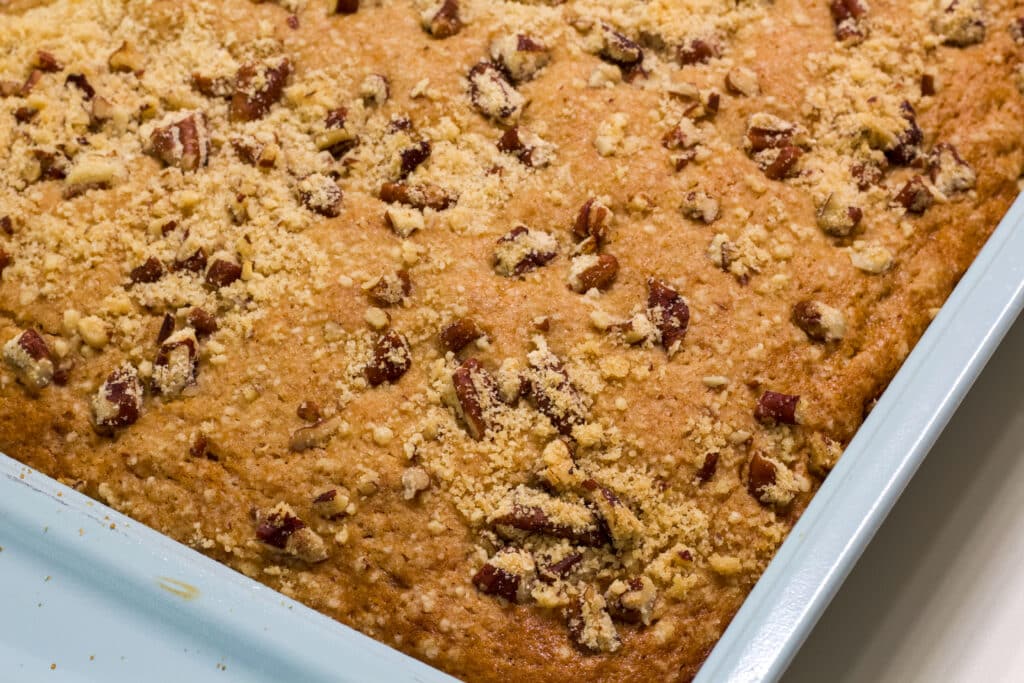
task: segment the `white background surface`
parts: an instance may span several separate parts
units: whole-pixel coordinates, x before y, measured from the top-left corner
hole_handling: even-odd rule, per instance
[[[784,683],[923,682],[1018,683],[1024,680],[1024,318],[1018,320],[809,638],[783,679]]]

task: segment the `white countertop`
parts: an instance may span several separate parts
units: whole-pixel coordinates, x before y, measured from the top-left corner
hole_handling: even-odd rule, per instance
[[[1014,683],[1024,680],[1024,317],[1016,323],[801,650],[783,680],[787,683],[919,682]]]

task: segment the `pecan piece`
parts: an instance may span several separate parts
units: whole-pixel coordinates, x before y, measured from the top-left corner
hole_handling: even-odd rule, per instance
[[[765,391],[758,400],[754,413],[754,417],[757,421],[767,425],[781,424],[796,425],[802,422],[798,407],[800,396],[787,394],[771,391]]]
[[[895,197],[895,201],[903,206],[910,213],[921,215],[933,204],[934,198],[930,190],[921,176],[916,175],[909,179]]]
[[[208,163],[210,144],[206,115],[201,112],[192,112],[183,117],[172,115],[165,119],[165,124],[154,129],[149,140],[148,151],[167,165],[176,167],[184,171],[194,171]]]
[[[446,210],[457,202],[458,197],[435,185],[429,184],[416,184],[412,185],[402,182],[384,182],[380,190],[380,200],[389,203],[401,203],[419,209],[429,208],[438,211]]]
[[[229,121],[234,122],[254,121],[263,118],[281,97],[286,83],[292,71],[291,62],[285,57],[273,63],[250,63],[241,67],[236,76],[235,87],[229,107]]]
[[[140,417],[143,399],[143,387],[136,368],[128,363],[125,363],[110,373],[91,400],[93,425],[100,433],[109,433],[114,429],[128,426],[135,423]]]
[[[357,146],[359,141],[354,130],[350,125],[348,110],[344,107],[339,107],[328,112],[323,123],[323,130],[316,135],[315,140],[318,149],[328,151],[334,159],[340,159]]]
[[[973,169],[962,159],[953,145],[946,143],[940,143],[934,146],[928,157],[928,173],[933,185],[944,195],[948,196],[955,193],[967,191],[974,188],[976,183],[976,175]]]
[[[472,578],[473,585],[483,593],[503,598],[513,603],[526,602],[529,598],[531,586],[535,578],[536,568],[532,555],[526,551],[513,548],[505,548],[489,559]]]
[[[262,519],[258,521],[256,536],[258,540],[291,556],[308,563],[317,563],[326,560],[328,556],[327,548],[321,537],[307,526],[294,512],[290,506],[282,502],[277,505]]]
[[[883,158],[882,162],[872,160],[858,161],[851,165],[851,174],[856,181],[859,190],[864,191],[881,182],[887,166],[887,162]]]
[[[932,26],[935,32],[943,36],[943,42],[947,45],[958,47],[965,47],[982,42],[986,35],[986,14],[982,0],[944,0],[940,7],[941,11],[933,18]]]
[[[867,6],[862,0],[831,0],[829,7],[835,24],[835,36],[837,40],[852,45],[862,41],[867,37],[868,29],[866,22]]]
[[[713,478],[717,470],[717,466],[720,455],[718,452],[710,452],[705,455],[703,462],[696,475],[700,483],[706,483]]]
[[[748,492],[761,504],[778,508],[784,508],[792,502],[797,492],[804,489],[804,482],[798,480],[796,476],[780,462],[755,451],[750,460],[748,467]]]
[[[0,277],[6,268],[11,265],[13,260],[10,254],[9,254],[4,250],[0,247]]]
[[[631,578],[627,581],[619,579],[612,582],[605,593],[607,608],[612,618],[628,623],[650,625],[652,620],[654,604],[657,598],[657,590],[652,580],[645,576]]]
[[[300,452],[316,448],[324,448],[330,441],[343,427],[343,420],[337,415],[330,418],[317,420],[314,424],[297,429],[292,435],[289,441],[289,451]]]
[[[186,328],[171,335],[161,344],[153,365],[153,374],[151,380],[152,393],[169,398],[174,398],[180,395],[189,387],[195,384],[198,368],[198,348],[194,330]]]
[[[818,225],[825,233],[835,237],[847,237],[854,233],[863,218],[863,210],[848,201],[839,193],[831,193],[818,208],[816,214],[816,221]]]
[[[371,386],[377,386],[385,382],[392,383],[396,382],[410,369],[412,362],[411,349],[407,340],[403,335],[393,330],[389,330],[378,337],[374,344],[372,358],[365,368],[364,375]]]
[[[904,119],[905,123],[903,130],[891,141],[882,150],[885,156],[890,163],[904,166],[912,164],[920,154],[920,146],[923,139],[923,133],[917,124],[915,111],[909,102],[905,101],[900,104],[900,116]]]
[[[313,499],[312,506],[314,512],[325,519],[330,520],[337,520],[349,514],[351,501],[350,491],[342,487],[327,490],[319,494]]]
[[[614,546],[621,551],[626,551],[636,546],[643,537],[643,527],[639,520],[628,506],[610,489],[600,484],[596,480],[588,479],[582,482],[582,487],[585,492],[590,503],[596,509],[608,531]]]
[[[573,570],[583,559],[583,554],[576,552],[571,552],[560,560],[551,563],[541,568],[542,578],[546,581],[552,581],[566,578],[571,574]]]
[[[320,407],[315,401],[302,401],[298,406],[296,410],[297,416],[304,421],[313,423],[317,422],[321,419],[322,415]]]
[[[174,333],[176,325],[175,317],[169,313],[165,313],[162,319],[161,324],[156,336],[156,340],[157,344],[162,344]]]
[[[359,0],[328,0],[327,9],[329,15],[346,14],[355,14],[359,8]]]
[[[581,206],[573,226],[573,236],[579,241],[583,241],[589,238],[593,238],[599,246],[606,238],[614,216],[610,208],[595,198],[590,198]]]
[[[422,140],[410,147],[400,150],[399,154],[401,161],[399,179],[404,180],[431,156],[432,148],[431,144],[428,141]]]
[[[457,353],[473,342],[485,335],[484,330],[471,318],[458,318],[442,328],[439,335],[442,347],[449,352]]]
[[[685,300],[671,287],[663,281],[655,278],[648,278],[647,282],[648,290],[648,316],[660,333],[661,343],[670,358],[680,350],[688,329],[690,314],[689,308]]]
[[[556,257],[558,245],[554,237],[546,232],[531,229],[521,225],[516,227],[497,241],[494,253],[494,268],[501,275],[508,277],[519,276],[545,265]]]
[[[82,92],[83,99],[87,100],[91,100],[95,97],[96,93],[95,89],[93,88],[84,74],[69,74],[65,79],[65,85],[72,85]]]
[[[631,81],[637,77],[646,75],[643,66],[644,54],[641,47],[638,43],[605,22],[600,22],[598,26],[602,42],[598,54],[601,59],[619,67],[624,80]]]
[[[549,503],[555,501],[562,504],[551,508],[554,510],[569,510],[574,521],[555,519],[543,506],[514,503],[510,509],[492,520],[493,525],[504,534],[502,527],[509,529],[566,539],[584,546],[597,547],[605,544],[608,540],[605,530],[601,527],[598,519],[585,507],[567,503],[563,503],[538,492],[538,496],[547,498]]]
[[[797,162],[804,152],[798,145],[803,142],[802,129],[797,125],[766,113],[756,113],[749,120],[744,143],[744,148],[769,179],[780,180],[793,175]]]
[[[516,34],[503,36],[491,42],[489,50],[492,60],[502,68],[512,82],[517,83],[531,80],[536,74],[550,62],[551,56],[549,48],[539,40],[527,34]]]
[[[325,217],[334,218],[340,215],[343,198],[343,194],[336,182],[326,175],[319,173],[313,173],[302,179],[297,186],[297,193],[301,204],[311,211]]]
[[[789,145],[779,149],[777,154],[774,159],[763,169],[767,178],[774,180],[782,180],[793,175],[795,170],[796,164],[803,154],[803,150],[794,145]]]
[[[30,328],[23,331],[8,341],[3,348],[3,359],[12,369],[21,383],[31,391],[37,391],[48,386],[54,377],[55,365],[53,356],[45,340],[36,330]]]
[[[162,264],[156,257],[149,257],[144,263],[134,268],[130,272],[129,277],[132,283],[152,283],[158,281],[164,274],[164,269]]]
[[[195,273],[201,273],[206,270],[207,260],[206,250],[202,247],[198,247],[192,253],[185,256],[179,256],[173,264],[172,270],[177,271],[187,271]]]
[[[846,329],[845,318],[841,311],[818,301],[808,300],[803,300],[794,305],[791,318],[794,324],[806,333],[809,338],[815,341],[826,342],[840,341],[845,335]]]
[[[572,606],[568,621],[569,633],[574,643],[584,650],[592,652],[614,652],[621,647],[621,641],[607,609],[607,602],[594,586],[588,584],[579,595]]]
[[[460,6],[458,0],[442,0],[427,9],[421,16],[421,23],[424,29],[433,37],[437,39],[444,39],[456,35],[462,29],[463,25],[460,16]]]
[[[389,307],[399,305],[410,295],[412,288],[411,280],[407,271],[399,270],[392,274],[381,275],[373,281],[364,286],[367,295],[374,304],[381,307]]]
[[[574,427],[584,424],[586,420],[587,410],[580,393],[571,381],[561,360],[543,346],[528,354],[529,368],[526,378],[530,389],[530,394],[538,410],[547,417],[558,432],[565,436],[570,436]]]
[[[365,77],[360,86],[360,96],[365,104],[369,106],[380,106],[386,103],[390,97],[390,84],[388,79],[384,75],[378,74],[370,74]]]
[[[706,224],[712,224],[719,216],[720,205],[718,200],[706,192],[702,191],[691,191],[686,193],[680,206],[683,215],[693,220],[698,220]]]
[[[611,254],[585,254],[576,256],[572,259],[568,276],[568,287],[578,293],[585,293],[591,289],[606,290],[612,285],[618,273],[619,267],[618,260]]]
[[[482,439],[490,427],[488,416],[500,402],[498,386],[491,374],[486,371],[476,359],[471,358],[464,361],[455,371],[452,376],[455,398],[454,408],[457,415],[463,421],[470,436],[476,440]]]
[[[470,100],[475,108],[483,115],[505,125],[512,125],[518,120],[526,103],[525,99],[513,86],[499,68],[489,62],[480,62],[471,69],[468,75]]]
[[[539,168],[548,166],[554,159],[555,146],[522,127],[514,126],[507,130],[497,144],[498,149],[502,152],[514,155],[526,166]]]
[[[197,307],[190,310],[187,316],[187,324],[192,327],[198,337],[208,336],[217,331],[219,327],[215,317],[203,309]]]
[[[51,52],[41,50],[37,50],[32,63],[33,68],[46,73],[54,73],[62,71],[64,67]]]
[[[206,283],[212,288],[217,289],[229,286],[239,279],[242,273],[242,267],[229,258],[214,258],[206,271],[205,278]]]
[[[694,38],[686,41],[677,47],[676,54],[676,60],[679,65],[682,66],[706,63],[712,59],[720,56],[720,52],[717,45],[709,41],[699,38]]]

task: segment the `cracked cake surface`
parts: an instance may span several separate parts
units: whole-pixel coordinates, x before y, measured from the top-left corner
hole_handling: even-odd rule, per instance
[[[1024,160],[1024,6],[1006,0],[882,0],[275,0],[5,0],[0,12],[0,450],[241,572],[383,642],[468,681],[671,680],[691,679],[893,375],[1016,196]]]

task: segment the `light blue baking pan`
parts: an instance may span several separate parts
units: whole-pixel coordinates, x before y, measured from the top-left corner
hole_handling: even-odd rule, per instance
[[[453,681],[450,677],[337,623],[0,454],[0,681],[128,681],[425,682]],[[1024,200],[1019,198],[903,366],[742,607],[698,675],[698,683],[773,681],[779,678],[1024,305]]]

